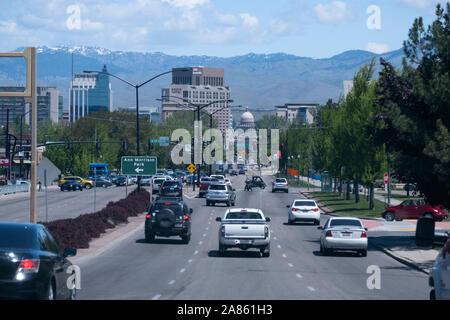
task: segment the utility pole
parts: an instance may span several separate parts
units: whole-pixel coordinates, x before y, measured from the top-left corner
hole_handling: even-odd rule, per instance
[[[10,155],[10,147],[9,128],[9,118],[10,110],[8,107],[7,111],[6,132],[6,141],[5,152],[6,158],[8,158],[10,162],[11,162]],[[10,164],[9,162],[8,170],[7,168],[7,173],[6,178],[8,182],[10,179],[11,163]]]
[[[388,173],[388,182],[387,186],[388,194],[388,207],[392,206],[391,205],[391,181],[390,164],[390,152],[387,152],[387,159],[388,169],[387,167]]]

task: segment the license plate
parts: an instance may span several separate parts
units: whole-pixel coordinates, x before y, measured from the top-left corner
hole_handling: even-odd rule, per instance
[[[347,237],[353,236],[352,235],[352,233],[342,233],[342,236]]]
[[[235,240],[235,244],[251,244],[254,242],[251,240]]]
[[[175,224],[175,226],[173,227],[178,228],[182,228],[182,224]]]

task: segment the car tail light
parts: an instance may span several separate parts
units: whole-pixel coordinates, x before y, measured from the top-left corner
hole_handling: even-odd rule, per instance
[[[361,234],[361,238],[367,238],[367,233],[366,232],[362,232]]]
[[[296,212],[298,210],[296,208],[292,208],[292,212]]]
[[[165,187],[162,187],[163,190],[165,190]]]
[[[18,268],[18,271],[24,273],[37,273],[39,270],[40,260],[38,259],[28,259],[26,260],[22,260]]]
[[[182,187],[179,187],[179,190],[182,190]]]
[[[204,187],[202,186],[204,185],[200,184],[200,188]]]
[[[267,238],[269,234],[269,229],[266,225],[265,230],[265,238]]]
[[[184,220],[189,220],[189,216],[188,215],[184,215]]]
[[[149,214],[147,214],[146,217],[146,219],[151,219],[152,216]]]
[[[222,226],[221,229],[221,234],[224,238],[225,234],[225,226]]]
[[[314,208],[313,210],[314,212],[318,212],[320,210],[318,208]]]
[[[288,183],[286,183],[286,186],[288,186]]]
[[[325,236],[328,237],[332,237],[332,232],[331,231],[327,231]]]

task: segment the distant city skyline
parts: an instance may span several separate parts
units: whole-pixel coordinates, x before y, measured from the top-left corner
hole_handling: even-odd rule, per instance
[[[203,55],[225,57],[244,55],[248,53],[285,53],[303,57],[326,58],[348,50],[365,50],[377,53],[383,53],[400,49],[415,18],[423,16],[425,24],[433,22],[436,3],[447,2],[443,0],[332,0],[317,1],[309,0],[286,0],[272,1],[248,0],[244,1],[186,0],[94,0],[84,3],[78,3],[71,0],[21,0],[5,4],[0,12],[0,35],[3,41],[0,45],[0,51],[10,51],[19,47],[34,46],[84,45],[110,49],[115,51],[162,52],[171,55]]]

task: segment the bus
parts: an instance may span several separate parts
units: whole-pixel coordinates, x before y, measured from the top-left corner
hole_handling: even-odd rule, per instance
[[[98,178],[103,178],[109,180],[110,180],[110,173],[108,164],[104,163],[92,163],[90,164],[89,175],[89,179],[94,179],[94,175]]]

